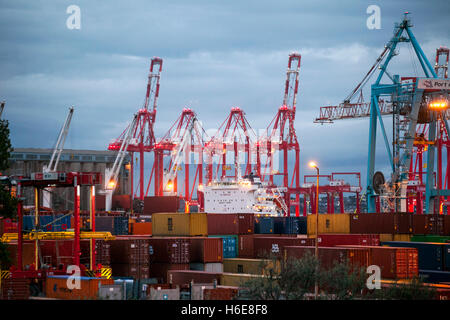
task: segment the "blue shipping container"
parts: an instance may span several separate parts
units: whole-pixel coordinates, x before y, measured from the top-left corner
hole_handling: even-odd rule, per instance
[[[419,270],[427,270],[444,271],[444,260],[443,254],[444,244],[438,243],[412,242],[401,242],[393,241],[391,242],[382,242],[381,245],[387,245],[391,247],[408,247],[417,248],[418,250]]]
[[[273,234],[274,232],[274,218],[270,217],[255,217],[254,229],[256,234]]]
[[[423,281],[429,283],[450,282],[450,272],[446,271],[425,270],[419,270],[419,274]]]
[[[39,216],[39,222],[40,226],[43,231],[57,232],[64,231],[71,228],[70,215],[65,215],[59,214],[54,216],[50,215],[45,215]],[[30,231],[35,229],[35,218],[32,214],[28,216],[23,216],[23,224],[22,231]]]
[[[129,223],[128,225],[129,219],[126,217],[114,217],[114,230],[113,234],[116,235],[128,235],[129,231],[128,229],[129,225]]]
[[[295,217],[290,216],[290,217],[273,217],[274,223],[274,234],[307,234],[307,217]]]
[[[222,238],[223,240],[223,258],[236,258],[238,254],[237,255],[238,249],[238,236],[236,235],[213,235],[215,236],[210,236],[208,237],[215,238]]]
[[[443,246],[444,264],[444,270],[446,271],[450,271],[450,244],[444,244]]]

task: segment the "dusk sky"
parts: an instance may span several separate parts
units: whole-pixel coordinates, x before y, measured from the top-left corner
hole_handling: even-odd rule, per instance
[[[306,166],[309,160],[317,160],[323,173],[346,171],[360,171],[365,181],[368,144],[368,119],[348,120],[322,125],[313,123],[321,106],[340,103],[360,81],[393,35],[394,24],[402,21],[404,11],[409,11],[413,26],[412,31],[433,65],[437,46],[450,46],[449,19],[450,1],[373,1],[346,0],[340,1],[260,0],[256,1],[194,0],[187,1],[137,0],[84,1],[0,0],[0,99],[7,102],[2,118],[9,120],[13,147],[52,148],[71,105],[75,110],[65,148],[105,150],[110,140],[119,136],[144,101],[150,60],[155,55],[164,59],[155,131],[160,138],[170,127],[185,106],[193,108],[206,129],[213,130],[221,124],[233,106],[242,107],[254,131],[266,128],[282,102],[288,55],[295,50],[302,55],[295,127],[300,144],[300,175],[316,173]],[[401,44],[398,55],[393,59],[390,73],[405,76],[423,76],[409,44]],[[378,5],[381,10],[381,29],[368,30],[366,22],[370,15],[365,12],[370,5]],[[67,29],[66,21],[70,15],[65,11],[69,5],[78,5],[81,11],[81,29]],[[381,136],[379,136],[378,169],[385,170],[388,163]],[[370,96],[370,82],[365,93],[366,101]],[[385,117],[389,133],[392,120]]]

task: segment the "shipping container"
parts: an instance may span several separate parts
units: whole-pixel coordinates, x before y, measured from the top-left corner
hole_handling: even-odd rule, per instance
[[[116,238],[116,240],[110,241],[111,263],[115,263],[120,264],[124,263],[139,264],[144,264],[148,265],[149,261],[149,242],[150,240],[142,238],[132,238],[129,237],[125,238]]]
[[[399,234],[412,234],[413,232],[413,214],[411,213],[395,213],[394,216],[394,233]]]
[[[165,238],[159,237],[153,237],[148,240],[149,244],[149,256],[150,262],[170,263],[175,264],[185,264],[191,262],[191,243],[190,238],[176,237],[169,237]]]
[[[70,289],[67,284],[70,276],[47,276],[45,283],[45,293],[46,297],[67,300],[98,300],[98,291],[99,285],[110,285],[114,284],[114,280],[112,279],[92,278],[84,277],[79,277],[80,285],[80,289]]]
[[[254,232],[257,234],[273,234],[274,232],[274,219],[271,217],[261,217],[255,216],[254,221]]]
[[[173,270],[186,270],[184,271],[190,270],[190,265],[189,263],[181,264],[159,263],[150,263],[150,270],[149,277],[158,279],[160,283],[167,283],[167,275],[168,271]]]
[[[115,277],[130,277],[134,279],[146,279],[150,277],[150,268],[148,264],[123,263],[116,263],[111,263],[112,275]]]
[[[4,233],[4,224],[3,217],[0,217],[0,238]]]
[[[207,213],[208,227],[208,235],[225,235],[252,234],[254,231],[254,214],[217,214]]]
[[[443,235],[446,236],[450,236],[450,215],[445,215],[443,216],[444,222],[444,231]]]
[[[210,289],[214,288],[214,285],[212,284],[195,284],[195,283],[191,285],[191,300],[204,300],[204,296],[203,293],[205,289]]]
[[[223,262],[223,239],[219,238],[205,237],[198,237],[196,238],[190,238],[191,246],[191,262],[201,262],[205,263],[212,262]]]
[[[274,217],[274,234],[307,234],[307,217],[292,217]]]
[[[106,201],[106,195],[98,194],[96,194],[95,197],[95,208],[96,212],[103,211],[105,211],[106,205],[105,207]]]
[[[237,297],[239,292],[238,287],[225,287],[219,286],[221,287],[211,288],[205,288],[203,291],[203,299],[206,300],[233,300]]]
[[[311,240],[291,237],[255,237],[253,241],[254,243],[254,258],[270,258],[271,256],[275,256],[279,257],[283,254],[283,250],[285,246],[299,246],[306,245],[310,242],[315,240]]]
[[[1,283],[1,300],[28,300],[30,295],[30,279],[2,279],[0,283]]]
[[[52,266],[56,267],[60,265],[60,264],[67,265],[73,264],[73,252],[74,240],[43,240],[39,241],[40,251],[40,256],[42,260],[42,263]],[[84,242],[85,241],[80,241],[80,243]]]
[[[131,223],[129,224],[130,230],[130,234],[137,235],[152,235],[152,223],[150,222],[134,222],[136,223]]]
[[[237,235],[214,235],[208,237],[213,238],[222,238],[223,248],[223,258],[233,258],[237,257],[238,251],[238,240],[239,236]]]
[[[446,271],[450,271],[450,244],[443,244],[443,257],[444,263],[443,270]]]
[[[384,279],[411,279],[419,275],[419,261],[417,249],[413,248],[396,247],[376,246],[363,246],[369,250],[369,264],[379,266],[381,270],[381,277]],[[350,247],[349,245],[344,247]]]
[[[379,234],[380,238],[380,243],[383,242],[389,241],[393,241],[393,234]]]
[[[359,245],[376,246],[380,245],[380,236],[376,234],[319,234],[318,241],[318,246],[329,247],[341,245]]]
[[[446,243],[450,243],[450,236],[429,235],[428,235],[413,235],[410,240],[410,241],[417,242],[427,242]]]
[[[190,263],[190,270],[201,271],[217,273],[223,272],[224,270],[223,263],[197,263],[193,262],[195,263]]]
[[[156,289],[152,287],[150,289],[150,300],[180,300],[180,290],[179,288],[171,289]]]
[[[151,196],[144,198],[144,206],[143,213],[147,215],[148,214],[158,213],[171,212],[177,212],[179,208],[179,197],[175,196]]]
[[[450,272],[448,271],[425,270],[419,270],[420,277],[422,278],[424,282],[431,283],[437,283],[450,282]]]
[[[253,258],[254,256],[254,243],[253,238],[254,240],[254,235],[239,235],[238,240],[238,245],[237,256],[240,258]],[[224,256],[224,258],[233,258],[235,257],[230,257]]]
[[[350,214],[350,229],[348,233],[365,234],[392,234],[395,232],[394,223],[394,214],[390,213],[363,213],[359,214]]]
[[[223,266],[223,272],[232,273],[241,273],[248,274],[263,275],[265,270],[274,270],[275,272],[279,272],[281,267],[278,261],[275,266],[274,260],[268,259],[251,259],[235,258],[233,259],[224,259]]]
[[[111,241],[99,240],[95,240],[95,264],[100,264],[103,266],[109,266],[111,263]],[[81,240],[80,245],[81,250],[80,263],[88,265],[90,262],[90,240]]]
[[[340,214],[336,213],[334,214],[319,214],[319,225],[318,229],[319,234],[332,233],[340,233],[347,234],[351,233],[350,230],[350,214]],[[307,231],[308,235],[316,235],[316,216],[313,214],[307,216]]]
[[[366,268],[369,264],[369,250],[364,247],[360,248],[334,247],[319,247],[318,251],[320,264],[325,269],[330,269],[337,263],[343,263],[347,260],[352,268]],[[312,255],[314,255],[315,247],[287,246],[284,249],[286,259],[293,258],[302,259],[308,252]]]
[[[445,220],[444,215],[432,214],[420,214],[422,215],[415,214],[413,217],[413,234],[434,235],[450,235],[445,233],[446,231],[445,224],[444,226]]]
[[[114,228],[112,234],[115,235],[127,235],[129,234],[128,225],[128,219],[129,218],[125,217],[118,216],[114,217]]]
[[[201,271],[189,270],[169,270],[167,273],[167,282],[172,285],[187,285],[193,281],[195,283],[214,283],[215,279],[219,285],[220,278],[221,272],[217,273]]]
[[[412,236],[411,234],[394,234],[393,236],[393,240],[391,241],[410,241]]]
[[[99,232],[109,232],[112,234],[114,234],[114,217],[112,216],[96,216],[95,219],[95,230]]]
[[[124,286],[119,284],[111,284],[109,285],[100,285],[99,289],[98,294],[100,300],[124,300],[125,298]]]
[[[124,194],[122,195],[113,195],[111,205],[113,210],[118,210],[122,209],[126,211],[129,211],[131,208],[131,195]]]
[[[410,242],[409,242],[392,241],[394,242],[384,242],[380,243],[384,246],[397,247],[404,247],[415,248],[418,250],[419,270],[430,270],[443,271],[444,269],[443,244],[437,243]]]
[[[23,267],[24,267],[28,265],[30,266],[35,263],[35,242],[33,241],[25,241],[24,240],[22,249],[23,251],[22,257],[22,261]],[[8,251],[11,262],[11,266],[18,266],[17,254],[18,250],[18,245],[17,241],[12,241],[7,243],[7,251]]]
[[[192,213],[188,214],[182,213],[156,213],[152,215],[152,234],[155,236],[207,236],[207,215],[204,213]]]
[[[220,285],[226,286],[239,287],[245,287],[246,283],[251,280],[264,277],[261,275],[248,274],[234,273],[227,273],[225,272],[220,275]]]

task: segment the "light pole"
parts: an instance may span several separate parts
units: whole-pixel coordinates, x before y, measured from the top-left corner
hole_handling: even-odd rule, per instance
[[[318,232],[319,218],[318,219],[319,210],[319,168],[316,163],[311,161],[309,164],[310,168],[315,168],[317,172],[316,193],[316,199],[315,204],[316,202],[315,208],[316,214],[316,221],[315,232],[316,236],[315,245],[315,254],[316,262],[317,264],[319,260],[318,249]],[[317,300],[318,296],[318,284],[317,280],[318,272],[318,265],[316,268],[315,295],[315,299]]]

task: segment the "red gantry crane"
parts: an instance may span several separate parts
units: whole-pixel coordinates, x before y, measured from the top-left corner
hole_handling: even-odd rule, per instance
[[[264,136],[260,137],[257,144],[257,159],[256,172],[263,182],[269,175],[270,184],[274,186],[274,175],[280,175],[283,177],[284,197],[289,209],[291,203],[288,188],[292,186],[295,178],[295,187],[299,188],[300,181],[299,162],[299,155],[300,149],[294,125],[299,81],[298,79],[301,62],[301,54],[292,52],[289,56],[284,95],[282,106],[280,106],[276,115],[267,128]],[[274,169],[274,153],[279,150],[283,155],[283,167],[281,172]],[[293,150],[295,154],[294,170],[293,170],[291,183],[289,186],[288,157],[288,153]],[[296,205],[296,216],[299,216],[299,195],[296,193],[295,207]],[[263,173],[261,175],[261,155],[265,155],[266,159]]]
[[[154,57],[151,61],[145,100],[143,107],[138,111],[136,125],[132,132],[132,138],[126,150],[131,153],[131,162],[132,182],[133,180],[133,157],[135,152],[138,152],[140,156],[139,165],[139,199],[143,201],[144,199],[144,152],[152,152],[156,141],[154,133],[154,127],[156,116],[158,95],[159,97],[160,78],[163,60],[158,57]],[[126,128],[119,137],[110,143],[107,150],[120,150],[126,135],[128,128]],[[132,198],[133,196],[133,188],[132,186]]]

